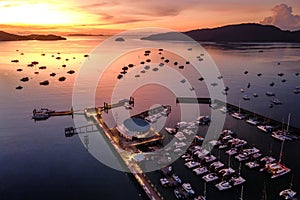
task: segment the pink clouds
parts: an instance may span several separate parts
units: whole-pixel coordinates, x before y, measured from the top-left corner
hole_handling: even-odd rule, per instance
[[[282,29],[287,30],[300,30],[300,15],[297,15],[293,14],[293,12],[292,7],[289,6],[285,4],[279,4],[281,5],[277,5],[271,9],[272,11],[272,16],[266,17],[259,23],[265,24],[269,24],[274,25]]]

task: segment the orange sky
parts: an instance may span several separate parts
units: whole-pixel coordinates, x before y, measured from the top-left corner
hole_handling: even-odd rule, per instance
[[[194,29],[220,26],[229,24],[251,22],[273,24],[285,29],[295,30],[300,28],[300,9],[299,0],[287,0],[283,1],[273,0],[254,0],[250,1],[230,0],[154,0],[68,0],[61,1],[59,0],[45,0],[41,1],[31,0],[16,0],[5,1],[0,1],[0,30],[9,32],[22,34],[35,33],[91,33],[96,34],[105,33],[112,33],[133,28],[152,27],[163,27],[182,31]]]

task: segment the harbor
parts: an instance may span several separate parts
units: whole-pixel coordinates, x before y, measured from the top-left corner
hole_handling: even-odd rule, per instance
[[[164,130],[160,133],[155,132],[150,126],[148,131],[152,136],[138,141],[127,134],[122,134],[123,129],[119,127],[111,128],[108,127],[102,117],[109,110],[118,107],[124,107],[124,109],[134,109],[134,99],[132,96],[129,100],[123,100],[116,104],[110,105],[104,102],[104,106],[84,109],[84,114],[87,120],[94,122],[84,127],[69,127],[65,128],[65,136],[68,137],[78,134],[92,132],[102,129],[107,141],[115,152],[117,157],[132,174],[149,199],[165,199],[171,195],[175,198],[180,199],[208,199],[209,194],[217,189],[220,193],[226,191],[236,191],[230,194],[238,197],[242,188],[251,178],[249,174],[257,173],[255,175],[267,180],[271,184],[271,180],[280,178],[286,174],[295,173],[288,163],[285,163],[282,157],[284,153],[283,141],[278,155],[271,155],[270,151],[266,151],[264,147],[259,147],[243,136],[238,128],[228,129],[224,129],[219,139],[208,142],[214,149],[210,152],[204,149],[201,146],[205,136],[205,131],[210,122],[203,124],[199,121],[186,123],[179,122],[177,127]],[[174,147],[168,150],[167,154],[179,153],[181,158],[175,161],[171,157],[167,159],[159,158],[160,164],[171,164],[167,167],[161,168],[162,172],[157,171],[144,173],[142,169],[143,163],[145,158],[133,160],[129,158],[127,153],[124,153],[124,149],[136,154],[154,156],[151,152],[142,152],[150,146],[161,149],[166,142],[164,137],[172,135],[177,138]],[[253,124],[246,123],[249,117],[256,115],[251,112],[230,104],[225,104],[217,100],[209,100],[201,101],[201,97],[196,100],[186,98],[185,101],[179,103],[202,103],[213,109],[217,109],[222,112],[221,108],[225,106],[229,111],[223,114],[228,114],[235,123],[242,123],[253,128]],[[145,111],[131,117],[133,119],[140,119],[146,121],[150,124],[155,123],[160,116],[168,117],[171,110],[171,106],[163,106]],[[198,131],[197,135],[193,140],[186,152],[180,151],[181,147],[185,146],[186,138],[189,138],[188,129],[197,127]],[[298,129],[291,127],[294,142],[298,142]],[[244,120],[239,120],[230,115],[236,112],[245,115]],[[68,114],[72,115],[73,113],[53,111],[51,116],[56,116]],[[280,122],[270,119],[267,121],[275,127],[281,127]],[[264,134],[261,130],[257,129],[258,133],[265,137],[270,137],[270,134]],[[257,116],[257,120],[266,118],[263,116]],[[182,136],[178,137],[179,131],[179,125]],[[285,146],[290,145],[287,140]],[[187,125],[191,128],[185,129]]]

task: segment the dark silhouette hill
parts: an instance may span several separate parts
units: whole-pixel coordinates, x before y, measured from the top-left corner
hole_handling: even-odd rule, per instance
[[[223,27],[201,29],[188,31],[183,33],[188,36],[197,41],[223,42],[300,42],[300,31],[284,31],[277,27],[270,25],[265,25],[250,23],[246,24],[241,24],[222,26]],[[188,37],[183,37],[180,33],[174,32],[170,32],[166,33],[158,34],[151,35],[141,39],[148,40],[188,40]]]
[[[44,35],[34,34],[23,36],[9,33],[2,31],[0,31],[0,41],[14,41],[31,40],[66,40],[66,38],[60,36],[54,35]]]

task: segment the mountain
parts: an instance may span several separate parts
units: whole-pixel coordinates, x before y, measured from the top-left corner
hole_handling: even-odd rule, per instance
[[[246,23],[248,24],[243,24],[229,25],[216,28],[206,29],[190,30],[192,31],[182,32],[188,37],[182,36],[182,33],[172,32],[151,35],[146,37],[140,39],[147,40],[188,40],[191,38],[197,41],[224,42],[300,42],[300,31],[284,31],[275,26],[269,25],[264,25],[252,23]]]
[[[33,34],[24,36],[13,34],[8,33],[3,31],[0,31],[0,41],[13,41],[30,40],[66,40],[66,38],[60,36],[52,35],[43,35]]]

